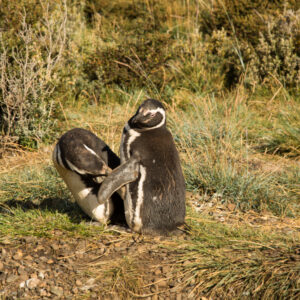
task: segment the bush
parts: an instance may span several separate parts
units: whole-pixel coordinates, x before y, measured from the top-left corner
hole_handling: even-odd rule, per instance
[[[220,61],[222,60],[220,68],[225,74],[224,79],[227,87],[234,86],[242,75],[246,75],[252,84],[262,83],[273,77],[282,82],[282,84],[289,88],[298,88],[300,79],[300,59],[299,55],[300,31],[300,13],[298,1],[258,1],[219,0],[217,1],[210,1],[210,6],[206,6],[202,11],[202,17],[200,20],[200,30],[205,36],[205,40],[211,47],[211,54],[218,55]],[[215,43],[216,35],[220,41],[217,47]]]
[[[42,12],[40,20],[33,24],[28,24],[27,19],[28,12],[24,11],[20,17],[20,21],[14,34],[8,31],[0,34],[0,51],[1,57],[0,62],[1,70],[0,93],[0,129],[4,146],[8,145],[12,142],[16,142],[22,145],[36,148],[39,142],[51,138],[55,124],[52,118],[54,113],[56,104],[52,98],[57,80],[55,71],[61,60],[66,38],[66,7],[54,4],[47,1],[42,1],[38,7]]]

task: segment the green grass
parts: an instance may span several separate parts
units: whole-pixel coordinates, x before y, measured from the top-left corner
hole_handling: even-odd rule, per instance
[[[25,236],[54,237],[56,230],[64,232],[68,236],[80,236],[85,237],[94,236],[103,232],[105,226],[89,226],[89,219],[85,216],[76,203],[73,203],[70,194],[52,166],[34,166],[30,167],[25,167],[15,172],[1,176],[0,195],[0,230],[1,234],[0,239],[14,238]]]
[[[192,107],[188,111],[172,115],[170,123],[176,141],[182,154],[184,171],[186,176],[187,188],[193,191],[198,191],[211,196],[216,193],[220,195],[222,202],[231,202],[236,204],[240,209],[245,210],[253,209],[259,211],[266,209],[278,215],[292,215],[297,206],[299,211],[299,165],[295,164],[277,171],[275,164],[266,171],[263,167],[268,161],[258,161],[256,152],[257,142],[262,132],[257,128],[257,119],[255,111],[245,105],[242,98],[238,99],[230,98],[225,103],[211,97],[205,97],[194,100]],[[251,131],[251,139],[247,133]]]

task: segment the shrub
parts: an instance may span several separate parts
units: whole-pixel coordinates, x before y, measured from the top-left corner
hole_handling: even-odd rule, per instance
[[[4,146],[12,142],[17,142],[22,145],[34,148],[38,146],[38,142],[43,141],[51,137],[55,122],[51,119],[55,109],[55,104],[51,97],[55,90],[56,75],[55,71],[60,62],[65,44],[66,36],[66,6],[52,5],[47,1],[42,1],[39,7],[42,11],[41,19],[36,23],[31,25],[27,23],[27,14],[25,10],[22,14],[20,23],[14,37],[10,32],[5,32],[0,35],[0,50],[1,56],[0,63],[1,69],[0,92],[0,129]],[[60,12],[61,7],[65,13]]]
[[[242,75],[246,75],[252,84],[261,83],[266,82],[267,79],[274,77],[287,87],[296,89],[299,85],[300,71],[299,45],[300,41],[300,15],[299,4],[295,1],[258,1],[219,0],[217,1],[209,1],[210,6],[206,5],[201,12],[202,16],[200,19],[200,30],[205,36],[205,42],[212,46],[210,53],[218,56],[221,61],[220,69],[224,74],[225,85],[228,87],[234,86]],[[217,36],[219,41],[218,47],[215,43]]]

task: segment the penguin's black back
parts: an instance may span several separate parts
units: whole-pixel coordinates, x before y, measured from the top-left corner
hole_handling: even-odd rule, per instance
[[[99,168],[104,161],[111,169],[113,169],[120,165],[120,160],[118,156],[100,139],[96,135],[89,131],[81,128],[74,128],[65,133],[60,139],[58,143],[60,148],[62,160],[66,168],[68,165],[65,160],[65,157],[67,157],[69,161],[79,169],[84,170],[89,174],[97,175],[99,172]],[[97,156],[93,155],[87,151],[84,145],[89,148],[97,154]]]

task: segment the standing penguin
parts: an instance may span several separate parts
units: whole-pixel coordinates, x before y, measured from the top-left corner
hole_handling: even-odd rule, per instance
[[[75,128],[62,135],[55,147],[52,159],[58,172],[64,180],[76,201],[83,211],[93,219],[105,224],[108,220],[122,221],[122,213],[124,217],[124,206],[122,198],[118,194],[113,194],[105,203],[99,204],[97,199],[101,182],[105,176],[120,164],[120,159],[104,142],[91,132],[80,128]]]
[[[185,212],[185,183],[178,154],[171,133],[166,127],[166,115],[164,107],[159,101],[152,99],[148,99],[141,104],[136,113],[127,123],[123,129],[122,140],[120,149],[121,165],[110,173],[104,180],[99,191],[98,199],[99,203],[105,203],[113,193],[126,183],[126,195],[124,201],[125,211],[125,215],[128,226],[135,232],[156,233],[166,233],[174,230],[180,225],[184,224]]]

